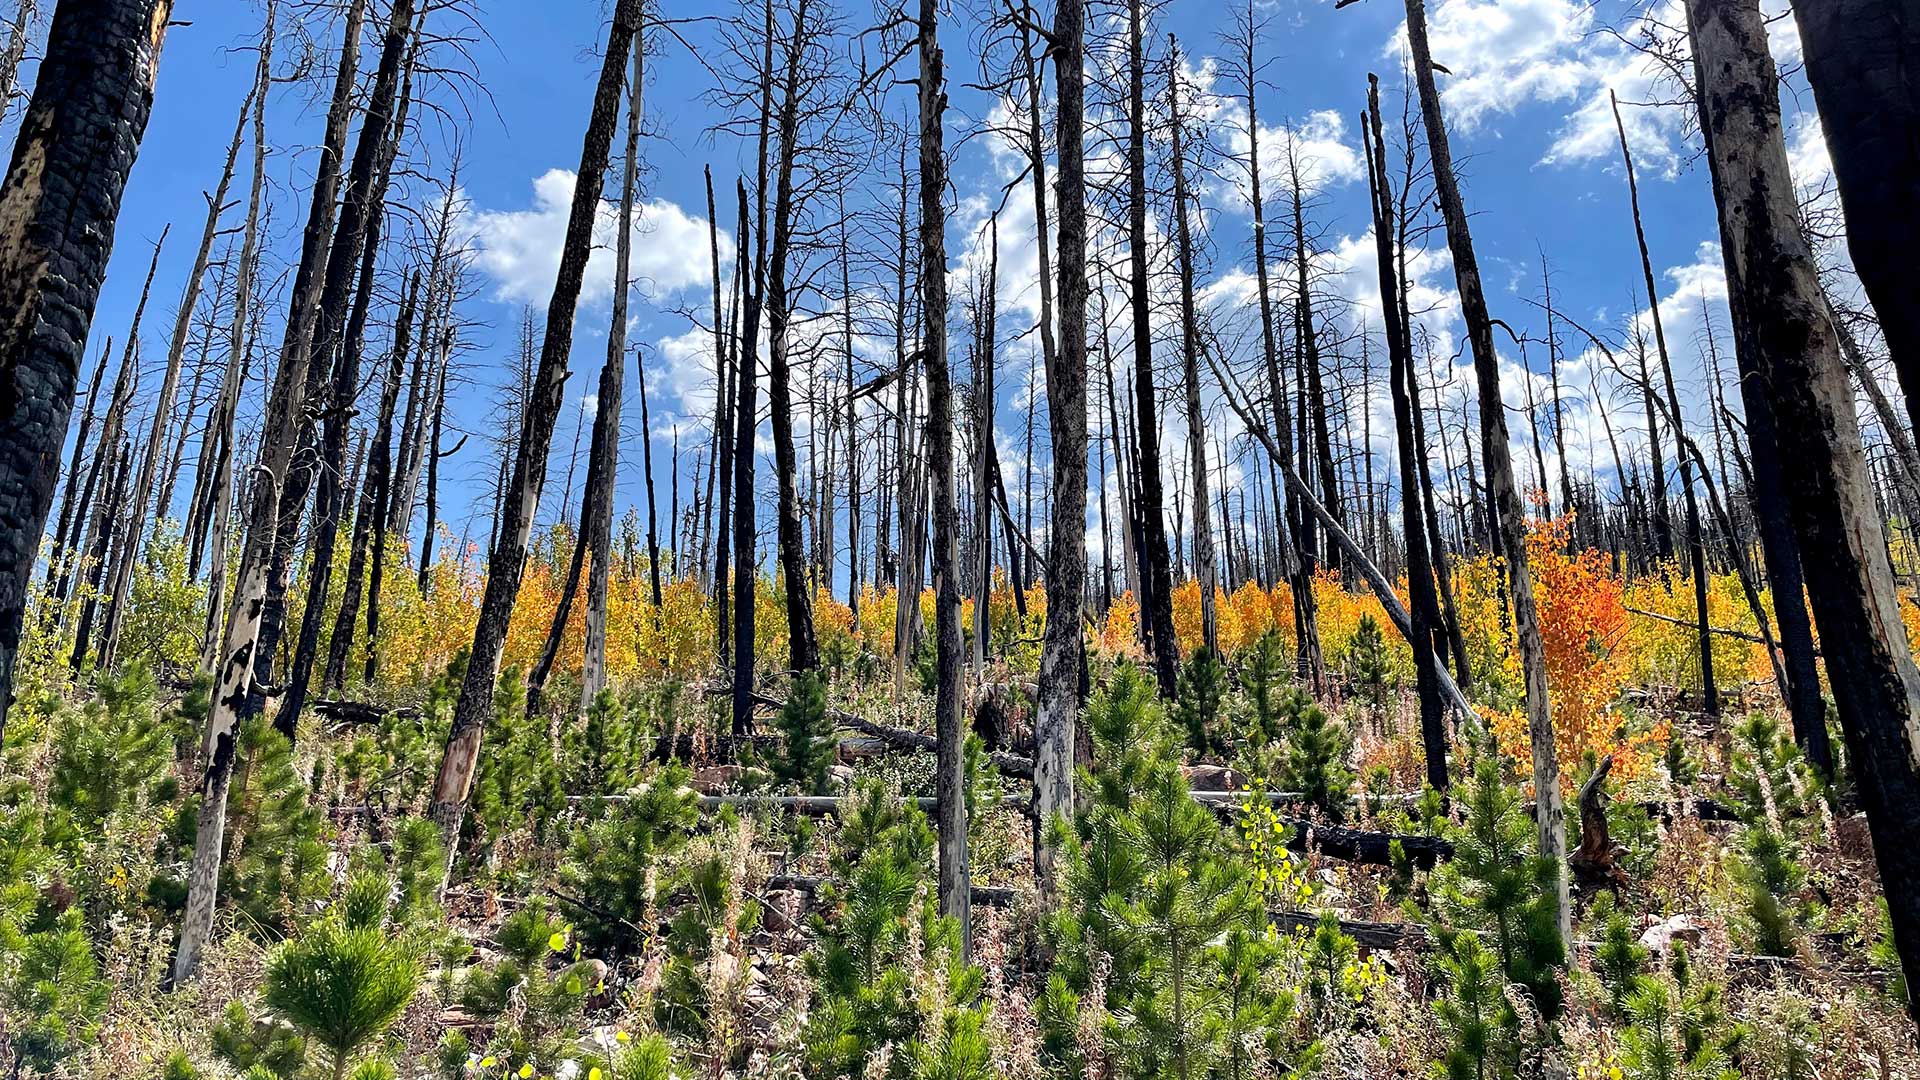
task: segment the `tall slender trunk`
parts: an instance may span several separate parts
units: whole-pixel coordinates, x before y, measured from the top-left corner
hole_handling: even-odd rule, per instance
[[[344,483],[350,414],[359,390],[361,362],[384,219],[386,194],[410,104],[415,28],[413,0],[398,0],[393,6],[354,156],[354,167],[329,261],[313,353],[321,362],[331,361],[325,415],[321,418],[315,467],[295,475],[307,477],[314,490],[305,597],[295,649],[275,719],[275,727],[290,739],[295,736],[317,657],[319,634],[326,612],[341,517],[350,491]],[[298,508],[282,505],[281,527],[298,517]]]
[[[757,570],[754,548],[757,538],[755,503],[755,440],[757,425],[757,378],[760,305],[756,288],[750,283],[743,290],[743,329],[736,337],[736,378],[732,530],[732,594],[733,612],[732,733],[737,736],[751,733],[754,683]],[[743,183],[737,187],[742,258],[749,229],[746,191]]]
[[[938,41],[939,0],[920,0],[918,21],[919,181],[922,350],[927,382],[928,421],[926,434],[932,519],[931,570],[935,592],[936,691],[935,708],[939,897],[941,913],[958,923],[961,959],[970,957],[970,882],[964,750],[965,724],[961,708],[962,643],[960,621],[961,590],[954,471],[953,416],[946,322],[948,305],[944,197],[947,179],[943,124],[947,104],[943,52]]]
[[[794,170],[799,148],[800,57],[806,39],[816,32],[806,23],[812,8],[810,0],[799,0],[783,77],[778,124],[779,150],[766,301],[769,353],[768,401],[775,455],[777,490],[776,523],[788,632],[790,667],[796,671],[812,670],[820,664],[813,623],[810,578],[803,544],[790,380],[792,302],[787,289],[795,215]],[[923,28],[922,34],[929,37],[933,31]]]
[[[110,583],[109,542],[116,531],[137,528],[137,523],[120,512],[121,485],[109,469],[108,478],[115,480],[103,492],[109,496],[95,506],[90,532],[95,542],[93,558],[81,568],[86,582],[71,661],[75,671],[79,671],[91,651],[94,625],[102,597],[102,583]],[[101,447],[111,450],[122,443],[139,380],[140,330],[162,248],[171,227],[167,225],[153,245],[149,266],[127,335],[101,437]]]
[[[200,242],[176,314],[161,386],[153,404],[154,411],[142,464],[130,492],[130,508],[117,508],[129,525],[128,540],[114,564],[110,579],[110,600],[99,653],[102,670],[112,665],[132,580],[135,560],[140,550],[146,518],[161,457],[161,450],[171,420],[181,367],[196,306],[236,164],[254,94],[265,91],[256,85],[243,98],[219,181],[208,201],[207,217]],[[162,503],[156,516],[155,528],[167,509]]]
[[[1565,826],[1545,662],[1526,545],[1524,513],[1514,481],[1496,350],[1465,208],[1457,183],[1427,39],[1424,0],[1406,0],[1407,32],[1435,181],[1472,350],[1479,391],[1481,432],[1489,495],[1506,562],[1514,627],[1521,658],[1535,793],[1539,853],[1556,867],[1557,923],[1563,941],[1571,942],[1571,911],[1568,876],[1565,870]]]
[[[1035,807],[1036,839],[1044,838],[1052,822],[1073,808],[1073,766],[1081,743],[1075,733],[1085,666],[1083,633],[1087,462],[1087,306],[1084,64],[1085,0],[1057,0],[1051,39],[1055,73],[1058,246],[1057,287],[1059,339],[1054,363],[1047,376],[1048,410],[1054,469],[1046,570],[1048,601],[1039,676],[1036,718]],[[1044,896],[1056,891],[1053,851],[1044,843],[1034,844],[1036,873]],[[1138,6],[1136,1],[1134,46],[1138,49]],[[1144,293],[1136,303],[1136,315],[1144,308]]]
[[[1684,453],[1679,453],[1681,486],[1683,490],[1688,546],[1696,608],[1698,659],[1701,671],[1703,710],[1708,717],[1718,717],[1721,708],[1713,670],[1712,630],[1709,619],[1706,556],[1700,511],[1693,484],[1693,464]],[[1684,424],[1659,307],[1656,283],[1640,212],[1636,175],[1616,96],[1609,92],[1629,188],[1630,201],[1656,347],[1662,372],[1669,419],[1677,443],[1685,439]],[[1645,387],[1650,400],[1653,387]]]
[[[998,284],[998,226],[996,213],[989,221],[990,237],[987,276],[978,294],[974,361],[974,479],[972,535],[974,567],[974,596],[972,661],[978,678],[984,679],[989,648],[993,554],[992,503],[992,447],[995,430],[996,295]]]
[[[589,563],[580,712],[585,715],[607,683],[606,652],[609,583],[612,558],[613,494],[618,465],[634,202],[637,182],[644,80],[644,27],[636,28],[632,49],[626,139],[620,197],[614,287],[607,356],[599,385],[586,493],[583,497],[581,546],[585,547]],[[652,476],[649,450],[646,462],[649,498],[649,541],[656,620],[661,605],[657,547],[652,520]],[[637,363],[643,413],[643,446],[651,445],[646,421],[644,361]]]
[[[1147,115],[1145,106],[1143,0],[1130,0],[1128,7],[1129,87],[1128,110],[1128,227],[1134,373],[1137,469],[1136,513],[1140,516],[1142,541],[1142,613],[1160,696],[1170,699],[1174,692],[1179,658],[1172,618],[1172,579],[1165,520],[1157,424],[1160,411],[1156,402],[1152,356],[1151,288],[1148,275],[1147,196],[1145,154]]]
[[[1377,78],[1370,74],[1363,136],[1366,140],[1374,200],[1374,233],[1389,361],[1389,388],[1394,412],[1411,611],[1412,642],[1428,785],[1443,792],[1448,787],[1447,741],[1436,653],[1441,640],[1441,613],[1429,559],[1425,512],[1422,505],[1413,399],[1408,386],[1414,380],[1411,341],[1402,318],[1403,283],[1399,279],[1393,220],[1393,195],[1386,168],[1386,147],[1382,130]]]
[[[11,701],[15,663],[25,619],[28,589],[58,474],[60,452],[91,320],[111,249],[122,194],[150,114],[159,53],[172,8],[171,0],[66,0],[56,10],[33,95],[18,129],[0,200],[0,308],[9,314],[0,336],[0,717],[1,733]]]
[[[1337,521],[1345,522],[1330,440],[1327,396],[1324,384],[1310,280],[1310,255],[1307,241],[1304,202],[1297,147],[1290,143],[1287,147],[1295,271],[1295,311],[1296,359],[1300,368],[1296,386],[1310,408],[1301,409],[1303,464],[1307,455],[1307,431],[1311,431],[1311,454],[1317,475],[1319,497]],[[1323,557],[1310,523],[1303,522],[1302,553],[1311,559]],[[1329,542],[1323,556],[1331,569],[1341,569],[1337,548]]]
[[[262,538],[261,554],[269,563],[257,629],[249,632],[258,645],[253,651],[254,677],[243,689],[242,715],[250,717],[262,712],[287,613],[286,602],[299,526],[313,477],[314,432],[308,402],[318,403],[327,388],[336,312],[344,311],[358,250],[340,251],[342,240],[364,234],[366,200],[372,180],[372,162],[383,139],[367,137],[364,123],[344,193],[340,187],[348,124],[353,112],[359,40],[367,0],[356,0],[348,9],[345,31],[348,37],[327,118],[323,156],[317,167],[299,265],[289,305],[286,334],[268,412],[282,402],[292,407],[285,441],[286,460],[273,469],[276,518],[271,538]],[[278,415],[272,417],[273,437],[262,442],[279,453]],[[284,734],[296,717],[276,718]],[[299,375],[299,387],[286,385],[286,376]],[[253,545],[255,529],[250,522],[247,543]],[[347,229],[349,213],[360,220]],[[335,233],[336,209],[342,227]],[[262,501],[256,488],[255,504]]]
[[[96,361],[74,446],[55,534],[49,551],[46,578],[47,590],[56,608],[62,604],[72,569],[72,555],[68,545],[78,546],[78,539],[71,530],[84,519],[84,514],[76,515],[76,500],[80,497],[80,483],[83,472],[91,474],[93,469],[81,469],[82,460],[86,460],[89,438],[94,422],[98,396],[111,348],[111,338]]]
[[[200,657],[200,670],[214,672],[224,627],[227,535],[232,499],[235,416],[248,365],[252,311],[253,282],[257,270],[261,213],[265,184],[265,91],[271,79],[270,63],[277,4],[269,0],[257,61],[252,120],[253,155],[249,203],[244,225],[228,339],[228,354],[216,403],[202,442],[195,487],[203,474],[208,476],[204,509],[189,511],[189,520],[202,522],[188,544],[190,563],[197,576],[201,545],[210,535],[212,551],[207,582],[208,603]]]
[[[356,505],[342,597],[333,625],[322,682],[323,689],[338,690],[344,683],[366,577],[366,563],[374,535],[385,533],[384,509],[391,480],[392,425],[406,358],[411,346],[411,334],[420,288],[420,276],[417,270],[410,277],[397,316],[371,438],[365,476]],[[366,593],[370,609],[378,605],[378,589]],[[365,653],[373,652],[370,635]]]
[[[1186,174],[1184,121],[1179,94],[1180,68],[1177,41],[1169,34],[1169,68],[1168,99],[1172,145],[1176,250],[1179,275],[1183,374],[1192,491],[1194,571],[1199,584],[1203,643],[1210,652],[1218,652],[1218,630],[1215,595],[1217,572],[1212,532],[1205,425],[1199,390],[1199,325],[1194,300],[1193,248],[1188,205],[1192,197]]]
[[[334,199],[355,79],[364,0],[349,7],[322,149],[289,310],[287,332],[261,432],[259,458],[249,488],[248,524],[233,596],[215,645],[202,656],[219,666],[206,669],[214,678],[214,690],[203,742],[198,825],[180,934],[168,982],[177,986],[196,976],[200,953],[211,933],[224,841],[226,803],[241,712],[256,689],[255,684],[281,490],[295,451],[306,397],[310,359],[308,346],[322,265],[327,261]],[[224,545],[224,528],[215,543]]]
[[[1248,79],[1244,88],[1248,111],[1249,156],[1248,162],[1262,347],[1273,423],[1288,470],[1292,468],[1292,440],[1286,436],[1294,427],[1287,404],[1287,390],[1282,377],[1282,360],[1270,283],[1265,210],[1260,163],[1253,4],[1249,0],[1248,27],[1242,64]],[[1298,550],[1303,527],[1298,506],[1276,483],[1273,493],[1276,503],[1285,497],[1284,524],[1277,536],[1280,558],[1290,582],[1296,647],[1296,678],[1318,691],[1323,690],[1324,671],[1319,642],[1310,563]]]
[[[1911,3],[1861,0],[1804,0],[1793,5],[1805,62],[1847,224],[1846,236],[1853,267],[1874,307],[1916,430],[1920,430],[1920,281],[1912,272],[1912,254],[1920,244],[1920,209],[1914,205],[1913,189],[1920,180],[1920,145],[1913,133],[1920,124],[1920,22]]]
[[[522,579],[533,521],[538,507],[556,417],[564,404],[567,358],[571,348],[574,317],[588,257],[614,130],[617,125],[625,65],[641,19],[641,0],[620,0],[615,9],[582,149],[555,286],[548,308],[541,354],[529,406],[524,417],[498,539],[489,557],[487,579],[447,747],[434,784],[430,811],[445,837],[451,860],[478,760],[487,715],[491,713],[507,626]]]

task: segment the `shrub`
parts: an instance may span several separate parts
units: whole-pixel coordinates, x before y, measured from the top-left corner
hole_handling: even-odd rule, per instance
[[[1496,756],[1484,754],[1472,780],[1461,793],[1466,819],[1452,831],[1454,858],[1433,873],[1434,890],[1444,915],[1456,926],[1485,932],[1506,979],[1527,986],[1543,1018],[1551,1021],[1561,1009],[1561,991],[1555,974],[1566,958],[1566,948],[1557,926],[1557,864],[1537,853],[1535,826],[1524,808],[1519,792],[1502,781]]]
[[[1348,643],[1343,661],[1350,688],[1375,712],[1386,707],[1391,669],[1385,638],[1378,623],[1371,614],[1362,614]]]
[[[818,793],[826,790],[829,771],[835,760],[837,744],[833,721],[828,716],[824,681],[817,672],[803,671],[794,675],[788,697],[776,720],[776,732],[780,739],[779,750],[770,763],[772,773],[779,783],[804,793]]]
[[[685,786],[688,776],[683,766],[667,765],[623,800],[609,805],[603,818],[577,827],[559,876],[569,896],[564,902],[587,949],[618,953],[628,950],[651,931],[650,918],[658,896],[673,884],[658,872],[664,859],[682,849],[698,821],[697,796]]]
[[[76,838],[97,837],[108,818],[138,803],[163,776],[173,757],[175,735],[169,725],[162,722],[154,705],[154,681],[143,665],[130,665],[118,676],[101,676],[95,697],[79,710],[62,708],[55,720],[54,764],[48,790],[49,803],[56,809],[62,833],[70,829]]]
[[[1449,990],[1433,1004],[1448,1044],[1440,1066],[1448,1080],[1506,1080],[1514,1075],[1519,1062],[1519,1020],[1503,992],[1499,958],[1486,948],[1478,935],[1470,932],[1440,934],[1436,958]]]
[[[1730,874],[1742,892],[1735,925],[1756,952],[1771,956],[1791,956],[1805,907],[1796,896],[1806,885],[1806,873],[1796,860],[1793,844],[1764,821],[1744,828],[1731,861]]]
[[[297,1029],[279,1018],[254,1016],[241,1000],[230,1002],[210,1033],[213,1052],[237,1071],[251,1075],[253,1070],[260,1070],[272,1076],[297,1076],[306,1061],[306,1037]]]
[[[1177,692],[1173,710],[1175,723],[1185,732],[1188,747],[1198,756],[1205,757],[1225,749],[1225,740],[1218,728],[1218,721],[1226,689],[1226,673],[1213,650],[1203,645],[1195,650],[1176,678]]]
[[[1287,750],[1280,759],[1272,782],[1278,790],[1299,792],[1307,803],[1335,820],[1342,818],[1347,806],[1355,777],[1345,762],[1348,746],[1347,732],[1301,690],[1292,689],[1281,695],[1280,705],[1287,735]]]
[[[0,956],[12,970],[3,987],[9,1014],[16,1018],[8,1026],[7,1034],[17,1063],[48,1071],[92,1039],[98,1018],[107,1004],[108,986],[101,978],[77,908],[67,910],[49,928],[23,937],[14,956]]]
[[[397,1020],[416,992],[421,973],[420,959],[403,943],[392,939],[378,923],[385,911],[336,910],[297,938],[277,948],[267,959],[265,1002],[331,1053],[334,1080],[346,1076],[354,1055],[379,1038]]]
[[[291,744],[263,716],[248,723],[242,730],[228,803],[228,826],[231,848],[222,871],[222,893],[253,922],[268,930],[286,931],[312,900],[324,896],[330,885],[322,813],[309,802],[307,787],[298,774]]]

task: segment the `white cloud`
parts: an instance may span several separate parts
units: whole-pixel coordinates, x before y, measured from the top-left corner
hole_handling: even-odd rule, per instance
[[[551,169],[534,180],[532,205],[524,209],[470,211],[467,223],[474,242],[474,264],[494,282],[494,296],[503,300],[538,303],[549,299],[557,273],[576,177],[570,170]],[[632,225],[631,272],[638,288],[658,298],[711,285],[711,256],[707,221],[688,214],[668,199],[651,199],[636,203]],[[612,294],[618,207],[603,200],[595,223],[594,246],[585,275],[581,300],[592,305],[607,300]],[[719,238],[722,266],[731,264],[732,240],[723,232]]]

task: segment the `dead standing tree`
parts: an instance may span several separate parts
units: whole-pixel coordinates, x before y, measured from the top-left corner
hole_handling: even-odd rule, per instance
[[[1181,101],[1181,67],[1177,39],[1168,35],[1168,105],[1174,197],[1176,260],[1179,275],[1182,367],[1193,510],[1192,535],[1195,575],[1199,585],[1203,644],[1209,651],[1218,652],[1218,629],[1215,601],[1217,581],[1207,458],[1207,434],[1200,393],[1199,371],[1200,329],[1194,300],[1195,248],[1190,204],[1195,200],[1189,173],[1194,133],[1188,129]]]
[[[1172,617],[1172,562],[1168,545],[1160,464],[1159,410],[1154,382],[1147,218],[1148,200],[1146,169],[1147,113],[1145,99],[1145,0],[1130,0],[1128,5],[1127,194],[1129,282],[1134,363],[1134,414],[1137,424],[1135,451],[1137,456],[1135,509],[1141,534],[1143,623],[1160,695],[1168,699],[1174,694],[1179,657]]]
[[[1369,75],[1368,108],[1362,119],[1374,205],[1374,235],[1389,358],[1389,383],[1395,422],[1411,611],[1412,644],[1428,782],[1436,791],[1448,788],[1447,739],[1439,681],[1437,653],[1442,642],[1442,617],[1430,563],[1431,551],[1427,540],[1410,383],[1414,379],[1411,340],[1404,323],[1404,282],[1399,278],[1392,188],[1386,169],[1386,147],[1382,132],[1377,77]]]
[[[1756,0],[1687,0],[1698,101],[1719,216],[1743,383],[1752,382],[1771,407],[1771,416],[1796,418],[1773,427],[1785,501],[1800,550],[1820,553],[1803,564],[1812,612],[1823,641],[1847,643],[1825,653],[1827,673],[1872,836],[1897,951],[1909,981],[1920,976],[1920,799],[1920,679],[1900,617],[1899,600],[1859,433],[1854,397],[1810,250],[1801,229],[1782,127],[1775,67]]]
[[[12,699],[14,669],[25,618],[28,589],[59,471],[59,459],[85,345],[112,246],[121,198],[150,116],[161,45],[171,14],[172,0],[70,0],[57,7],[32,97],[21,122],[0,196],[0,305],[10,314],[0,335],[0,732]]]
[[[467,667],[457,701],[446,750],[434,783],[430,813],[445,837],[451,861],[479,756],[486,718],[491,713],[508,622],[523,575],[533,519],[539,503],[555,421],[562,409],[574,320],[618,115],[628,56],[641,22],[641,0],[620,0],[615,9],[585,135],[556,282],[549,305],[532,402],[523,419],[511,480],[503,504],[503,517],[488,563],[488,574]]]
[[[211,706],[202,740],[202,771],[193,863],[189,873],[187,904],[168,982],[176,986],[196,976],[200,952],[211,934],[224,840],[226,802],[242,710],[255,690],[256,662],[279,515],[280,492],[296,449],[307,392],[310,341],[321,276],[332,240],[332,221],[355,84],[364,0],[357,0],[348,11],[298,265],[279,364],[265,411],[258,458],[249,487],[247,528],[231,601],[204,657],[214,682]]]
[[[1260,70],[1255,53],[1260,28],[1251,0],[1245,14],[1236,16],[1238,22],[1229,42],[1234,52],[1227,59],[1229,74],[1241,84],[1246,101],[1248,149],[1246,161],[1253,226],[1252,232],[1262,349],[1273,429],[1283,434],[1294,430],[1289,408],[1271,288],[1261,161],[1257,84]],[[1297,678],[1316,688],[1323,687],[1324,669],[1319,639],[1310,560],[1297,548],[1302,526],[1298,502],[1275,485],[1274,499],[1285,498],[1284,520],[1276,531],[1280,560],[1290,583],[1295,630]],[[1279,448],[1292,469],[1293,440],[1282,437]]]
[[[1405,0],[1407,43],[1421,106],[1435,186],[1445,226],[1477,377],[1481,434],[1487,489],[1507,571],[1506,580],[1522,668],[1536,805],[1539,852],[1561,870],[1557,874],[1558,922],[1562,940],[1571,941],[1571,906],[1565,865],[1565,828],[1544,653],[1527,554],[1524,509],[1516,486],[1500,383],[1499,362],[1464,203],[1458,185],[1427,36],[1424,0]]]

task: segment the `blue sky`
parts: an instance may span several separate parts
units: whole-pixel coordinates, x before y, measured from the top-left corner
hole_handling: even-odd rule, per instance
[[[1634,316],[1641,281],[1607,95],[1610,86],[1628,103],[1676,97],[1644,56],[1624,45],[1653,20],[1675,25],[1678,3],[1585,5],[1574,0],[1440,0],[1429,8],[1435,58],[1454,72],[1442,80],[1494,316],[1537,336],[1541,250],[1552,260],[1556,303],[1595,331],[1620,333]],[[407,152],[415,169],[444,177],[456,141],[472,277],[450,423],[476,434],[445,472],[445,520],[482,538],[493,470],[490,411],[510,373],[522,306],[544,312],[607,14],[603,0],[477,0],[473,19],[436,10],[432,27],[469,38],[467,75],[425,87],[446,113],[423,126]],[[705,311],[709,287],[703,166],[712,165],[726,223],[735,173],[752,170],[752,145],[712,130],[720,120],[714,92],[724,52],[714,17],[733,14],[732,5],[661,1],[660,16],[682,21],[677,39],[661,34],[648,61],[643,219],[634,254],[648,284],[633,309],[629,338],[643,346],[656,433],[654,461],[663,504],[668,486],[669,425],[682,426],[682,491],[689,488],[708,397],[705,340],[682,311]],[[173,223],[143,335],[149,393],[217,169],[251,73],[262,7],[238,0],[185,9],[192,21],[168,32],[152,120],[127,195],[90,350],[125,334],[154,236]],[[1399,109],[1401,6],[1372,0],[1335,12],[1329,2],[1259,0],[1267,81],[1259,106],[1267,151],[1292,135],[1307,155],[1322,254],[1315,260],[1329,306],[1347,298],[1355,325],[1377,299],[1355,120],[1370,71],[1380,73],[1387,112]],[[1685,400],[1704,417],[1705,381],[1694,344],[1703,303],[1726,327],[1712,204],[1680,107],[1627,104],[1649,239]],[[946,141],[957,150],[948,233],[955,294],[955,355],[965,355],[959,299],[980,262],[981,222],[1020,165],[1007,145],[975,129],[1003,102],[956,84]],[[323,116],[310,87],[279,86],[268,118],[273,211],[266,277],[275,288],[265,337],[274,344]],[[1015,339],[1033,320],[1031,187],[1020,187],[1002,218],[1000,432],[1010,492],[1016,492],[1029,337]],[[1201,184],[1211,241],[1203,272],[1204,297],[1227,326],[1248,312],[1249,220],[1234,168],[1224,166]],[[1170,31],[1180,37],[1193,92],[1228,90],[1209,65],[1232,18],[1213,2],[1170,0],[1156,14],[1156,53]],[[569,402],[590,392],[604,350],[611,259],[597,258],[578,321]],[[1452,270],[1437,232],[1413,276],[1443,363],[1456,362]],[[1804,184],[1820,186],[1826,165],[1807,95],[1788,77],[1788,139]],[[953,83],[980,82],[978,3],[953,7],[942,33]],[[629,373],[620,507],[643,501],[637,392]],[[560,417],[542,521],[557,514],[579,411]],[[886,151],[845,190],[856,208],[892,200]],[[1581,470],[1600,422],[1582,395],[1568,424],[1569,456]],[[1389,472],[1389,404],[1376,384],[1373,430],[1377,470]],[[1215,99],[1206,122],[1222,145],[1234,144],[1239,103]],[[1608,415],[1630,444],[1640,405],[1621,392]],[[1577,333],[1561,327],[1571,366],[1562,379],[1585,386]],[[1776,54],[1789,69],[1798,52],[1790,21],[1776,25]],[[419,208],[434,204],[436,189],[415,179],[395,194]],[[1508,401],[1522,401],[1520,353],[1509,348]],[[874,21],[865,0],[837,10],[844,27]],[[335,50],[338,27],[312,17],[309,32]],[[1239,426],[1210,398],[1211,419],[1229,439]],[[1283,186],[1268,172],[1269,217],[1282,211]],[[390,310],[371,333],[370,357],[385,343]],[[1544,380],[1544,348],[1534,344],[1526,357]],[[1109,33],[1111,12],[1096,7],[1093,31]],[[253,382],[241,423],[265,395]],[[905,87],[896,89],[895,115],[910,105]],[[283,34],[281,73],[295,39]],[[1356,391],[1348,423],[1361,425]],[[879,362],[878,340],[860,346]],[[1112,150],[1094,139],[1090,158]],[[1178,370],[1169,351],[1164,383]],[[384,263],[397,282],[399,256]]]

